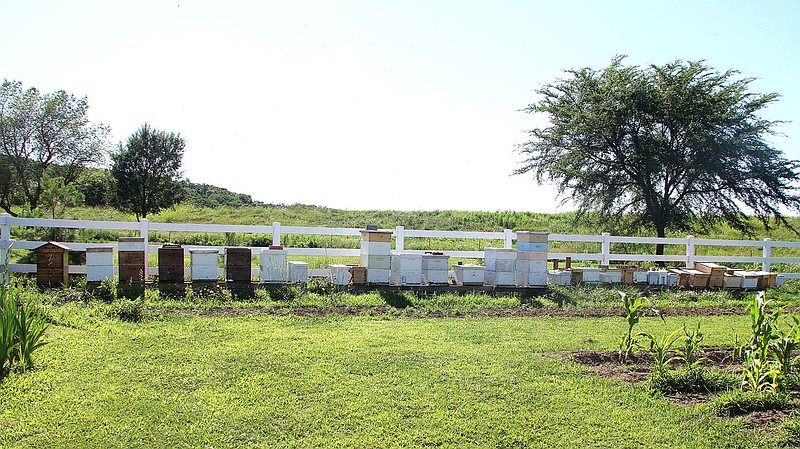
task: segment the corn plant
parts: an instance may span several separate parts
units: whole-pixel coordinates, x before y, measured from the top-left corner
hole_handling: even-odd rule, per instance
[[[685,323],[683,328],[684,334],[682,339],[683,347],[676,350],[677,354],[676,359],[684,362],[687,369],[694,369],[709,359],[698,355],[704,336],[704,335],[700,330],[700,323],[698,322],[696,329],[690,332]]]
[[[765,300],[764,292],[759,292],[749,307],[750,311],[752,335],[746,343],[736,348],[734,355],[742,357],[744,360],[742,385],[744,389],[760,392],[784,392],[786,385],[786,376],[779,360],[770,360],[770,347],[773,346],[773,342],[780,339],[776,325],[777,320],[780,315],[780,311],[766,312],[769,301]]]
[[[633,333],[633,329],[648,309],[646,307],[647,303],[643,297],[639,296],[632,299],[624,292],[618,291],[626,316],[627,330],[620,339],[619,348],[619,359],[621,363],[626,361],[631,355],[636,342]]]
[[[649,349],[654,361],[652,371],[657,372],[662,372],[666,371],[671,363],[676,360],[676,356],[670,356],[670,351],[679,338],[680,329],[677,329],[670,334],[657,338],[651,334],[647,333],[641,333],[637,335],[647,338],[650,342]]]
[[[779,365],[782,377],[787,380],[794,374],[794,369],[797,364],[797,357],[793,356],[793,353],[800,349],[800,319],[795,315],[789,315],[792,321],[789,325],[790,330],[786,331],[778,329],[778,337],[773,339],[769,346],[769,351],[775,360]]]

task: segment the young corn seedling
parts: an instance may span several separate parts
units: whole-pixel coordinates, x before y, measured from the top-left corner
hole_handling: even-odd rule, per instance
[[[662,372],[666,371],[671,363],[678,358],[675,356],[669,356],[672,348],[679,338],[680,329],[677,329],[670,334],[657,338],[651,334],[647,333],[641,333],[637,335],[647,338],[650,342],[649,349],[654,361],[652,371],[655,372]]]
[[[683,347],[676,350],[677,354],[676,359],[683,360],[687,369],[694,369],[708,360],[706,357],[699,356],[700,347],[701,347],[704,335],[700,330],[700,323],[698,322],[696,329],[690,332],[687,328],[685,322],[683,328],[684,334],[682,339]]]
[[[647,303],[643,297],[639,296],[632,299],[624,292],[618,291],[626,316],[627,331],[623,335],[620,340],[618,354],[620,363],[624,363],[630,357],[637,342],[633,334],[633,329],[648,309],[646,307]]]

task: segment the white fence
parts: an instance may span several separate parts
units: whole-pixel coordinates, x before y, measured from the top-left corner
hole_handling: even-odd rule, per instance
[[[800,242],[779,242],[767,238],[763,240],[733,240],[703,239],[690,236],[682,238],[626,237],[604,233],[600,235],[549,234],[550,243],[566,242],[600,243],[600,253],[564,253],[548,252],[548,259],[565,259],[569,257],[574,261],[594,261],[607,265],[612,261],[643,262],[665,262],[693,266],[694,261],[761,264],[764,271],[771,271],[772,264],[787,264],[800,263],[800,257],[772,257],[772,251],[776,248],[800,248]],[[149,231],[178,232],[271,234],[273,245],[281,245],[281,235],[359,236],[361,228],[339,228],[282,226],[278,221],[267,226],[170,223],[156,223],[144,219],[140,222],[125,222],[19,218],[5,214],[0,214],[0,260],[5,261],[9,248],[28,250],[35,249],[43,243],[38,241],[11,241],[11,227],[26,226],[77,229],[97,229],[131,231],[137,232],[149,243]],[[418,230],[408,230],[400,226],[389,230],[394,233],[396,250],[423,254],[427,250],[405,250],[405,238],[488,239],[502,241],[505,248],[511,248],[516,235],[513,231],[507,229],[502,232],[477,232]],[[659,244],[685,246],[685,254],[661,255],[611,253],[611,243],[638,244]],[[716,246],[760,248],[761,256],[717,256],[696,254],[696,246]],[[360,249],[334,248],[287,248],[289,255],[334,257],[339,256],[359,257]],[[440,250],[451,257],[480,259],[484,257],[484,251]],[[10,264],[10,272],[36,272],[35,264]],[[68,246],[73,250],[82,251],[88,247],[113,245],[113,243],[95,244],[69,242]],[[221,253],[224,247],[202,246],[183,246],[188,249],[218,249]],[[70,273],[85,273],[85,266],[70,266]],[[800,278],[800,273],[784,273],[789,279]],[[158,245],[145,244],[146,251],[155,251]],[[315,270],[310,275],[324,275],[323,270]],[[149,267],[150,274],[155,274],[156,267]]]

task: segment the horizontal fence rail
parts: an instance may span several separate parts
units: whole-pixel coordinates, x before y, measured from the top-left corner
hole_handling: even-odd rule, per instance
[[[595,262],[605,265],[622,262],[659,262],[684,264],[692,267],[695,261],[708,262],[761,264],[763,271],[771,271],[772,264],[800,264],[800,257],[772,257],[773,248],[800,249],[800,242],[782,242],[769,239],[759,240],[735,240],[696,238],[692,236],[681,238],[666,238],[613,236],[607,233],[597,235],[549,234],[550,245],[562,243],[580,243],[599,244],[600,252],[548,252],[548,259],[552,259]],[[283,226],[278,221],[268,225],[244,225],[165,223],[156,223],[143,219],[139,222],[126,222],[79,220],[24,218],[12,217],[8,214],[0,214],[0,260],[7,261],[9,249],[33,250],[44,243],[40,241],[16,241],[11,239],[11,227],[32,227],[132,231],[145,239],[145,252],[155,252],[159,246],[149,243],[149,232],[231,233],[267,234],[271,236],[272,245],[281,245],[281,237],[285,235],[360,236],[361,228],[348,228]],[[402,226],[390,229],[382,229],[393,233],[395,250],[413,253],[424,253],[432,250],[405,250],[405,238],[430,238],[474,240],[496,240],[499,246],[512,249],[516,234],[508,229],[501,232],[419,230],[407,230]],[[673,245],[685,247],[685,253],[662,255],[612,253],[611,244]],[[288,255],[326,257],[358,257],[361,250],[349,248],[309,248],[287,247]],[[724,247],[761,248],[761,255],[721,256],[696,254],[696,246]],[[436,250],[453,258],[480,259],[484,257],[484,251],[454,250]],[[117,246],[114,242],[102,244],[74,242],[66,242],[67,247],[75,251],[85,251],[88,247]],[[36,264],[8,264],[11,272],[31,273],[36,271]],[[213,246],[182,245],[186,250],[201,249],[216,249],[222,254],[225,247]],[[71,265],[68,272],[77,274],[86,272],[86,266]],[[800,279],[800,273],[784,273],[788,279]],[[328,270],[311,270],[311,275],[323,275]],[[157,267],[148,267],[149,274],[157,273]],[[259,251],[262,247],[249,247]]]

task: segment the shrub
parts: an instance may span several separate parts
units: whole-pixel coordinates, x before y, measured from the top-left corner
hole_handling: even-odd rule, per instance
[[[139,297],[135,299],[120,299],[112,304],[108,312],[108,316],[111,318],[116,318],[122,321],[131,322],[141,322],[144,318],[145,310],[143,297]]]
[[[712,403],[711,406],[715,414],[719,416],[734,417],[758,411],[771,410],[783,410],[793,407],[793,402],[788,394],[775,391],[768,391],[734,390],[718,396]]]
[[[653,391],[657,391],[664,394],[711,393],[730,390],[736,388],[739,383],[737,378],[733,374],[723,371],[698,368],[688,368],[679,370],[670,370],[666,369],[653,371],[649,379],[649,386]]]
[[[35,350],[46,344],[43,337],[48,325],[44,315],[36,306],[18,303],[18,295],[5,281],[0,288],[0,373],[4,373],[8,369],[17,367],[24,371],[34,366],[32,355]]]

